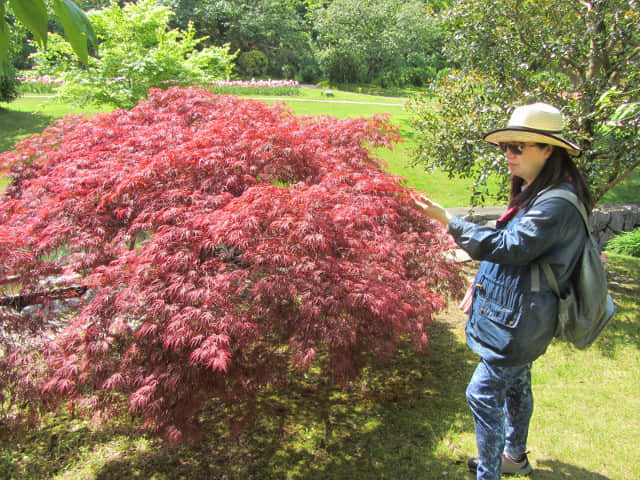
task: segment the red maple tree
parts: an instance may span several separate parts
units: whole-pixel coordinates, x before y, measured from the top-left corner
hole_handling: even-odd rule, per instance
[[[0,387],[49,400],[67,399],[80,410],[112,415],[125,409],[145,420],[145,426],[175,441],[198,438],[200,430],[195,413],[212,396],[230,404],[251,399],[265,385],[286,383],[291,371],[316,365],[335,380],[358,373],[367,358],[389,356],[400,338],[409,334],[419,348],[428,343],[425,329],[450,293],[461,291],[461,276],[448,253],[453,246],[446,233],[414,209],[406,189],[372,157],[370,147],[387,145],[400,139],[386,117],[337,120],[329,117],[296,117],[283,107],[194,89],[151,90],[149,99],[129,111],[119,110],[89,118],[67,117],[0,156],[0,162],[12,179],[0,208],[0,275],[35,306],[21,312],[8,306],[0,307],[0,333],[5,341]],[[77,292],[79,285],[88,290],[76,303],[64,302],[67,313],[59,312],[60,297]]]

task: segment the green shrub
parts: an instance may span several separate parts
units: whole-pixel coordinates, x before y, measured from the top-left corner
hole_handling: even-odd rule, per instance
[[[615,253],[628,255],[636,257],[640,257],[640,228],[636,228],[635,230],[623,233],[610,240],[607,244],[606,250]]]
[[[19,82],[15,76],[15,72],[12,67],[7,67],[8,73],[4,76],[0,75],[0,102],[11,102],[17,97],[18,93],[18,88]]]
[[[366,74],[363,59],[355,53],[336,48],[330,48],[321,53],[320,58],[320,64],[322,69],[331,83],[358,83],[364,80]]]
[[[249,77],[261,77],[265,75],[269,63],[266,55],[262,52],[258,50],[251,50],[253,51],[244,52],[239,55],[237,61],[237,67],[241,75]]]
[[[170,8],[159,5],[153,0],[139,0],[134,3],[128,3],[121,9],[116,1],[103,10],[90,13],[90,18],[100,42],[97,57],[90,57],[88,68],[81,66],[71,57],[68,45],[59,35],[50,34],[47,51],[38,57],[38,73],[57,73],[61,65],[65,74],[60,76],[67,82],[58,90],[61,96],[82,103],[108,104],[123,108],[129,108],[148,96],[149,89],[153,87],[166,88],[173,85],[186,86],[190,85],[205,86],[216,80],[230,78],[234,55],[229,53],[229,46],[201,48],[202,39],[195,39],[195,29],[191,27],[184,31],[179,29],[169,30],[169,23],[173,13]]]

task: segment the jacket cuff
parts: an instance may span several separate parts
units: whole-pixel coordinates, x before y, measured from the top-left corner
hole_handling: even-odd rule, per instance
[[[448,232],[455,238],[459,238],[463,231],[464,226],[467,222],[459,216],[453,215],[450,220],[448,226]]]

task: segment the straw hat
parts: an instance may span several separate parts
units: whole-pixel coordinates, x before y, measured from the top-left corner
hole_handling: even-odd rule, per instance
[[[484,136],[484,140],[490,143],[497,144],[505,142],[532,142],[543,143],[561,147],[566,149],[569,155],[577,157],[581,154],[580,147],[562,137],[563,122],[562,113],[556,108],[546,103],[537,103],[533,104],[517,107],[511,116],[506,128],[495,130],[490,132]]]

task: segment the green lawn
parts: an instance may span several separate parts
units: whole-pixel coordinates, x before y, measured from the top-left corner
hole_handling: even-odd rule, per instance
[[[410,124],[410,114],[404,109],[404,98],[378,96],[333,90],[333,97],[327,97],[324,89],[301,88],[299,94],[294,97],[255,97],[268,102],[284,102],[297,115],[328,115],[338,117],[370,116],[383,113],[389,113],[393,123],[399,126],[403,141],[392,149],[379,149],[375,152],[387,165],[390,172],[403,177],[408,185],[433,195],[434,199],[446,207],[463,206],[470,204],[471,181],[462,179],[449,179],[446,174],[440,171],[426,172],[423,167],[412,165],[412,150],[416,144]],[[68,113],[92,114],[97,111],[105,111],[106,107],[76,107],[66,104],[62,104],[50,98],[38,97],[23,97],[12,103],[0,105],[5,110],[0,110],[0,152],[11,149],[15,142],[41,131],[55,120]],[[640,202],[640,169],[636,169],[628,178],[604,197],[602,202],[606,204],[636,202]]]
[[[2,134],[0,138],[0,152],[10,150],[16,142],[37,133],[41,133],[43,129],[50,125],[57,119],[67,114],[91,114],[97,111],[105,111],[105,108],[87,107],[75,107],[71,105],[58,103],[53,98],[41,97],[22,97],[10,104],[0,104],[0,130]]]
[[[423,168],[411,166],[411,150],[414,144],[409,121],[409,114],[404,108],[405,99],[335,91],[332,97],[326,97],[323,89],[301,88],[300,94],[294,97],[255,97],[268,102],[285,102],[294,113],[300,115],[328,115],[341,118],[345,117],[368,116],[390,112],[392,121],[400,127],[400,132],[404,140],[393,149],[379,149],[375,152],[388,166],[389,171],[406,179],[408,185],[433,195],[435,199],[445,206],[461,206],[469,203],[471,182],[467,180],[450,181],[442,171],[426,172]],[[0,111],[0,131],[4,132],[0,139],[0,152],[11,149],[16,141],[40,132],[57,118],[69,113],[91,114],[97,110],[90,107],[78,108],[71,105],[61,104],[50,98],[34,97],[23,97],[12,103],[2,105],[5,111]]]
[[[0,479],[106,480],[122,478],[212,480],[280,479],[287,480],[376,480],[383,479],[424,480],[437,479],[472,480],[466,469],[466,459],[475,453],[473,425],[463,394],[477,360],[464,344],[464,317],[453,305],[429,331],[430,345],[422,354],[405,345],[390,362],[367,369],[360,380],[348,384],[344,390],[320,388],[315,392],[297,385],[283,391],[266,392],[258,399],[261,413],[243,436],[233,437],[226,424],[215,419],[218,406],[214,401],[200,413],[206,434],[198,446],[169,446],[140,432],[127,418],[101,426],[70,416],[67,411],[48,418],[39,427],[19,432],[0,430]],[[640,478],[640,465],[631,458],[640,441],[640,378],[640,260],[611,254],[609,262],[611,290],[619,311],[597,342],[586,351],[576,351],[561,343],[553,343],[546,354],[534,364],[533,379],[536,405],[531,427],[529,447],[536,480],[634,480]]]
[[[472,181],[461,179],[450,180],[442,171],[426,172],[423,167],[412,165],[412,150],[415,146],[415,140],[410,123],[410,115],[405,109],[404,104],[406,99],[394,97],[384,97],[350,92],[334,91],[334,96],[329,98],[323,95],[323,90],[302,88],[300,96],[292,98],[281,98],[293,112],[300,115],[329,115],[341,118],[345,117],[368,116],[385,113],[391,114],[391,121],[399,126],[403,141],[391,149],[377,149],[376,154],[385,161],[390,172],[403,177],[407,185],[426,192],[433,196],[435,200],[447,207],[469,205]],[[275,101],[268,98],[264,101]]]
[[[142,433],[128,418],[101,425],[72,416],[67,411],[49,417],[36,427],[14,432],[0,424],[0,479],[108,480],[122,478],[212,480],[281,479],[285,480],[472,479],[466,470],[466,459],[476,453],[472,420],[463,395],[477,360],[464,343],[464,316],[452,305],[429,331],[429,348],[418,354],[407,344],[387,363],[366,369],[362,378],[339,390],[319,386],[315,393],[297,384],[286,390],[266,392],[259,398],[260,414],[244,435],[234,438],[226,424],[215,419],[218,406],[213,401],[200,414],[206,432],[199,446],[169,446]],[[546,354],[534,364],[534,391],[536,403],[529,445],[535,480],[634,480],[640,478],[640,467],[633,454],[640,442],[640,298],[640,259],[609,254],[610,288],[619,311],[596,344],[586,351],[575,351],[561,343],[553,343]],[[74,109],[33,99],[22,99],[0,114],[4,143],[40,131],[55,118]],[[390,99],[379,100],[387,106],[310,102],[301,96],[287,104],[297,113],[343,115],[389,111],[404,133],[408,131],[407,114]],[[395,174],[404,167],[409,183],[432,193],[441,201],[460,185],[403,165],[410,139],[391,153],[382,153]],[[634,175],[624,193],[611,193],[614,202],[637,197],[638,175]],[[337,93],[334,100],[356,101],[363,96]],[[309,100],[321,100],[320,91],[304,92]]]

